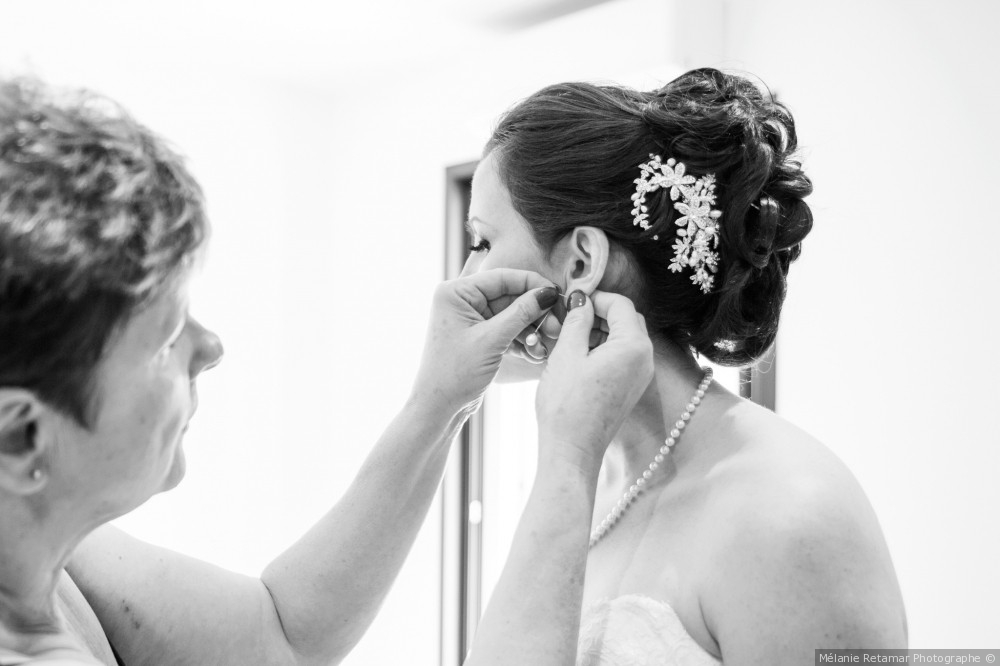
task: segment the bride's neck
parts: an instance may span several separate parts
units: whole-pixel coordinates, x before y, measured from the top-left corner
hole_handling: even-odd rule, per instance
[[[630,484],[647,468],[682,414],[705,373],[688,351],[672,342],[655,342],[654,378],[619,431],[606,452],[602,473],[603,481],[611,486],[620,487]],[[674,463],[679,465],[686,456],[683,433],[671,455]]]

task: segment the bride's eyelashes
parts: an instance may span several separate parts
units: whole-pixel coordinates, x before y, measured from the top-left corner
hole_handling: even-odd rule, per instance
[[[491,248],[489,241],[484,239],[469,247],[470,252],[478,252],[489,251]]]

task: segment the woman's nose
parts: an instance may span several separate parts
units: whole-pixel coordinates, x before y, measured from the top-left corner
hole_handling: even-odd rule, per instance
[[[196,321],[191,322],[196,328],[197,347],[191,361],[191,374],[192,378],[198,374],[214,367],[220,363],[224,354],[224,348],[219,336]]]

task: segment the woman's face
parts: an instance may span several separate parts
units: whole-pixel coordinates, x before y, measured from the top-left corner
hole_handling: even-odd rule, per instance
[[[64,497],[92,510],[96,517],[105,519],[130,511],[154,494],[175,487],[184,475],[185,467],[181,441],[197,405],[195,380],[201,372],[216,365],[223,355],[220,339],[188,315],[187,278],[183,278],[143,310],[133,316],[112,339],[104,357],[95,370],[94,388],[97,408],[88,430],[67,419],[54,432],[56,440],[51,482],[65,485]]]
[[[536,242],[527,222],[513,207],[509,193],[500,179],[492,152],[478,166],[473,177],[468,227],[473,243],[473,250],[463,270],[463,275],[499,267],[525,269],[535,271],[550,279],[555,279],[554,268],[546,258],[544,250]]]
[[[492,152],[478,165],[473,179],[468,223],[469,233],[473,240],[473,248],[461,274],[466,275],[494,268],[514,268],[534,271],[549,279],[564,291],[564,279],[559,269],[561,253],[559,245],[549,254],[536,241],[527,222],[513,207],[509,193],[500,179]],[[527,357],[519,344],[515,343],[504,359],[501,371],[501,379],[511,380],[537,378],[541,368],[537,361]]]

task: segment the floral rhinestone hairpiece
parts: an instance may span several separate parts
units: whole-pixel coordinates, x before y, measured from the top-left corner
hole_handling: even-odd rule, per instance
[[[690,280],[706,294],[711,290],[718,267],[719,255],[716,251],[719,241],[718,221],[722,214],[720,210],[715,209],[715,174],[708,174],[697,179],[693,176],[685,174],[685,165],[671,157],[664,164],[660,155],[650,154],[650,160],[640,165],[641,175],[635,180],[636,190],[631,198],[634,203],[632,213],[634,224],[648,230],[650,226],[645,194],[661,189],[669,189],[674,208],[682,214],[675,222],[679,227],[673,247],[674,255],[668,268],[673,272],[680,272],[686,266],[695,271]],[[654,235],[654,240],[659,240],[658,235]]]

